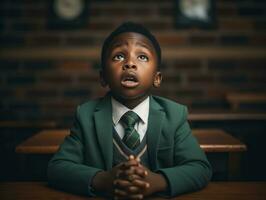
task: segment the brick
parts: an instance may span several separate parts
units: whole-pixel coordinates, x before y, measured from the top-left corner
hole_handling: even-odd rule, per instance
[[[37,83],[44,85],[44,86],[47,85],[64,86],[65,87],[72,84],[72,77],[68,75],[56,74],[48,74],[46,75],[42,75],[38,77],[38,81],[40,81]]]
[[[170,74],[164,75],[163,73],[163,80],[162,84],[170,84],[168,83],[173,84],[179,84],[181,83],[181,79],[180,75],[176,74],[172,74],[171,76]]]
[[[116,6],[110,7],[100,7],[102,8],[92,6],[91,12],[92,20],[94,16],[101,16],[105,15],[117,17],[128,17],[133,15],[136,13],[138,13],[138,15],[151,15],[155,13],[155,12],[154,8],[148,8],[147,6],[141,7],[114,7]]]
[[[253,25],[253,21],[250,19],[233,18],[228,18],[230,19],[218,19],[218,28],[221,30],[252,30],[254,26]]]
[[[173,27],[173,23],[170,19],[169,21],[165,21],[161,22],[160,21],[148,22],[143,25],[146,26],[148,29],[153,30],[160,30],[165,29],[165,30],[174,28]],[[139,23],[142,23],[141,19],[140,21],[136,21]]]
[[[14,85],[19,85],[17,86],[26,85],[30,85],[35,83],[36,78],[32,76],[24,75],[11,75],[13,76],[9,76],[7,79],[7,84]]]
[[[263,19],[257,20],[254,22],[254,26],[257,31],[260,30],[265,30],[266,28],[266,20],[264,17]]]
[[[237,61],[235,60],[226,60],[222,59],[224,60],[216,59],[217,60],[212,59],[214,60],[209,60],[208,65],[210,71],[228,71],[233,72],[235,69],[237,65]]]
[[[250,75],[248,78],[249,82],[254,83],[259,85],[263,85],[261,84],[265,85],[266,83],[266,75],[262,75],[258,74],[256,76],[252,75],[254,76]]]
[[[266,11],[265,7],[256,7],[246,6],[243,6],[239,7],[238,11],[240,15],[245,16],[252,16],[257,17],[266,16]]]
[[[265,46],[266,44],[266,35],[262,34],[263,35],[255,35],[250,37],[250,44],[252,45],[261,46]]]
[[[229,107],[229,106],[227,102],[225,100],[221,99],[211,99],[207,98],[209,99],[195,99],[191,104],[191,109],[206,109],[208,110],[213,109],[217,110],[222,109],[222,110],[230,108]]]
[[[163,6],[159,8],[158,12],[160,15],[169,16],[173,16],[175,12],[175,9],[173,7]]]
[[[190,59],[181,59],[183,60],[179,59],[181,60],[174,60],[173,67],[171,71],[172,73],[187,72],[194,72],[196,73],[201,71],[202,63],[200,60]]]
[[[198,75],[194,74],[196,75],[190,75],[188,76],[188,80],[189,84],[199,84],[197,85],[208,84],[206,85],[210,84],[214,84],[215,80],[215,77],[210,75]]]
[[[170,46],[168,45],[172,46],[179,45],[184,45],[188,43],[187,40],[187,36],[175,34],[170,34],[172,35],[159,35],[156,37],[161,46]]]
[[[49,102],[42,102],[40,105],[40,106],[43,110],[47,110],[48,108],[53,110],[57,108],[62,109],[70,109],[72,110],[77,107],[77,102],[72,100],[70,101],[71,100],[65,101],[63,101],[63,97],[62,96],[62,100]]]
[[[16,101],[18,102],[13,102],[8,105],[8,115],[10,115],[12,116],[11,119],[33,119],[35,120],[39,118],[40,112],[39,107],[36,103],[27,101],[28,102],[22,101]],[[7,117],[10,118],[10,116]]]
[[[0,30],[5,30],[6,29],[5,24],[5,22],[3,18],[0,18]]]
[[[0,17],[11,18],[16,18],[21,16],[22,14],[22,12],[20,8],[0,8]]]
[[[65,73],[75,73],[73,74],[79,73],[83,73],[81,74],[88,73],[92,73],[94,65],[95,64],[89,61],[58,61],[60,62],[56,63],[56,68],[62,72]]]
[[[1,34],[0,41],[0,46],[3,47],[19,47],[24,45],[25,41],[22,35],[16,35],[12,34],[8,33],[10,34]]]
[[[189,43],[193,45],[212,45],[217,44],[218,40],[216,36],[212,36],[204,35],[199,36],[199,35],[197,36],[193,35],[195,36],[190,36],[189,39]]]
[[[77,45],[81,46],[96,45],[100,45],[101,41],[95,39],[95,38],[83,36],[84,37],[80,36],[82,37],[69,37],[65,39],[65,43],[68,45]]]
[[[255,73],[262,73],[266,71],[266,59],[247,59],[243,60],[239,60],[238,63],[238,64],[236,68],[239,72],[242,71],[248,71]]]
[[[28,18],[41,19],[45,19],[45,18],[47,15],[47,8],[46,10],[43,6],[39,7],[41,6],[37,7],[38,6],[30,8],[24,10],[23,15],[22,13],[23,17]]]
[[[124,16],[128,13],[128,9],[116,8],[111,8],[113,9],[107,8],[102,8],[92,7],[91,12],[91,16],[101,16],[105,15],[120,16]]]
[[[219,81],[224,85],[242,84],[248,83],[247,82],[248,80],[246,76],[242,75],[230,75],[226,74],[228,75],[219,75],[215,78],[217,78],[217,81]]]
[[[94,31],[99,30],[108,30],[110,31],[114,29],[115,27],[115,25],[107,22],[103,23],[104,22],[100,23],[96,23],[92,21],[91,20],[88,24],[88,27],[86,27],[90,30],[96,30]]]
[[[59,92],[54,88],[36,88],[32,89],[28,89],[30,90],[26,91],[26,95],[31,98],[36,98],[37,101],[38,98],[49,99],[54,99],[58,96]]]
[[[88,89],[82,89],[72,88],[74,89],[69,89],[65,90],[63,94],[64,94],[65,97],[70,97],[70,98],[74,97],[78,97],[82,98],[87,97],[90,95],[90,90]]]
[[[192,89],[178,89],[176,93],[177,96],[189,98],[195,98],[202,97],[203,93],[203,91],[202,90]]]
[[[4,88],[0,88],[0,95],[2,98],[2,100],[7,98],[15,96],[14,95],[14,91],[10,89]]]
[[[25,73],[33,73],[40,72],[49,71],[53,69],[54,69],[54,65],[53,62],[49,61],[27,61],[27,60],[22,62],[21,70]]]
[[[249,42],[249,37],[244,35],[224,35],[220,37],[220,44],[223,45],[231,45],[229,46],[236,45],[247,45]]]
[[[10,29],[13,31],[28,31],[33,30],[35,29],[35,25],[31,23],[25,22],[14,22],[10,25]]]
[[[55,35],[39,35],[33,36],[35,35],[30,35],[26,37],[25,38],[26,41],[25,41],[28,46],[51,46],[60,45],[62,42],[62,38],[59,37],[61,36]]]
[[[20,65],[20,63],[16,61],[6,60],[0,60],[0,68],[1,74],[4,73],[16,73],[17,70],[18,72]]]
[[[231,17],[236,16],[237,16],[238,12],[237,7],[233,5],[234,6],[230,6],[218,7],[217,10],[217,15],[220,16],[225,16],[229,17],[227,16],[233,16]]]
[[[86,75],[82,75],[77,78],[77,82],[82,85],[89,85],[93,83],[100,83],[100,79],[99,74],[90,74]]]

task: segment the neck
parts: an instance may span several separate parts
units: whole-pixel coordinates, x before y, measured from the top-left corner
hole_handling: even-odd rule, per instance
[[[149,96],[144,96],[140,98],[130,99],[126,99],[118,98],[114,96],[113,96],[115,99],[128,108],[131,109],[135,108],[137,106],[147,98]]]

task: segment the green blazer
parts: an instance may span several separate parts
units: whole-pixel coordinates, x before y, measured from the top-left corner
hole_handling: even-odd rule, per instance
[[[197,190],[204,187],[209,181],[211,177],[211,167],[204,153],[194,137],[191,133],[191,130],[187,121],[187,111],[186,107],[161,97],[150,96],[150,108],[148,121],[147,138],[147,148],[149,160],[151,168],[150,170],[162,173],[168,181],[168,196],[174,196],[184,193]],[[58,151],[49,162],[47,171],[48,177],[48,182],[53,186],[70,192],[89,195],[89,189],[90,183],[93,177],[98,171],[104,170],[108,170],[112,169],[113,149],[112,139],[113,135],[111,97],[108,95],[103,98],[85,103],[77,108],[74,124],[71,130],[71,134],[65,138]]]

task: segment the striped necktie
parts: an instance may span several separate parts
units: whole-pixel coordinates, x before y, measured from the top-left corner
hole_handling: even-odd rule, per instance
[[[139,134],[134,127],[137,121],[138,122],[140,118],[139,117],[136,113],[132,111],[127,111],[121,118],[121,122],[122,120],[125,131],[125,135],[123,138],[123,142],[131,149],[135,149],[140,143],[140,136]]]

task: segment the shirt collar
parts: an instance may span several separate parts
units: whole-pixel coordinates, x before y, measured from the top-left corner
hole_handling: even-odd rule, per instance
[[[131,109],[128,108],[116,100],[112,97],[111,99],[112,107],[112,116],[114,125],[117,125],[120,119],[127,111],[131,110]],[[147,97],[147,98],[134,108],[132,110],[133,111],[138,115],[143,123],[147,123],[148,122],[149,108],[149,97]]]

